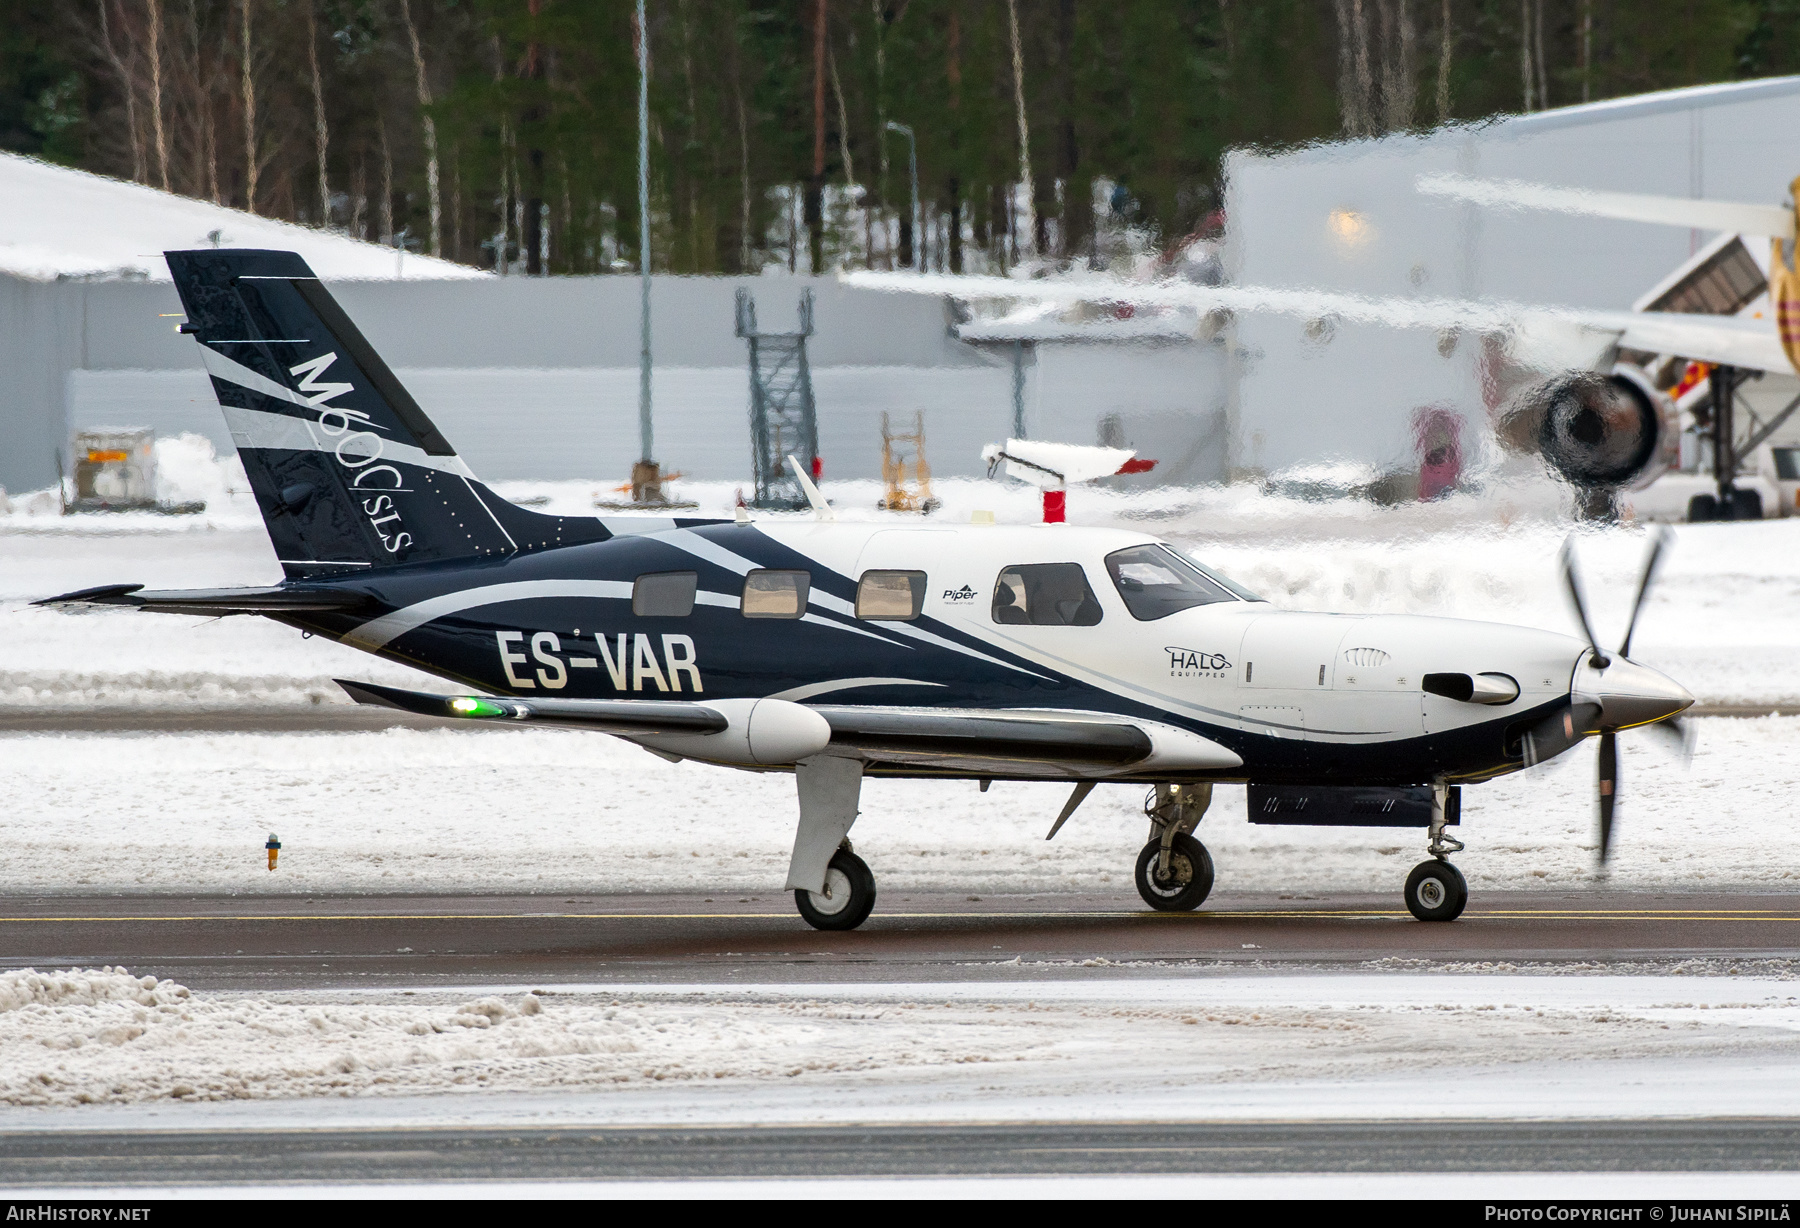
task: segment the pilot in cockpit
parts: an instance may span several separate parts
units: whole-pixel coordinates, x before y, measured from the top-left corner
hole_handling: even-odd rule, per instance
[[[996,623],[1011,625],[1026,625],[1031,623],[1023,581],[1016,573],[1009,572],[1002,575],[998,583],[992,617]]]

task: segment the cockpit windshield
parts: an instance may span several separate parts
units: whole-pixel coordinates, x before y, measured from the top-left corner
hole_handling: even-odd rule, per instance
[[[1232,600],[1258,601],[1263,600],[1227,579],[1161,545],[1145,545],[1120,550],[1106,556],[1105,563],[1111,579],[1132,616],[1140,621],[1153,621],[1183,609]]]

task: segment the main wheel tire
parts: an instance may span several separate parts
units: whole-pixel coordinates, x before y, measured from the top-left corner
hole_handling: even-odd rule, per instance
[[[797,907],[803,919],[815,929],[831,931],[848,931],[860,926],[870,915],[876,901],[876,885],[872,872],[862,859],[841,847],[832,857],[826,873],[826,891],[820,894],[798,888],[794,894]]]
[[[1458,869],[1448,862],[1434,859],[1417,865],[1408,876],[1405,891],[1406,904],[1414,917],[1421,921],[1451,921],[1460,916],[1466,906],[1468,894],[1466,881]]]
[[[1731,507],[1731,516],[1733,520],[1744,521],[1759,520],[1763,519],[1763,505],[1761,495],[1757,490],[1749,488],[1737,488],[1732,492]]]
[[[1700,523],[1709,522],[1719,518],[1719,506],[1715,496],[1708,494],[1698,494],[1691,497],[1688,506],[1687,517],[1688,523]]]
[[[1134,877],[1139,894],[1149,906],[1160,911],[1190,911],[1198,907],[1208,896],[1214,881],[1214,866],[1209,853],[1203,844],[1187,834],[1177,834],[1171,843],[1170,874],[1166,880],[1157,876],[1161,850],[1161,840],[1153,840],[1144,847],[1137,860]]]

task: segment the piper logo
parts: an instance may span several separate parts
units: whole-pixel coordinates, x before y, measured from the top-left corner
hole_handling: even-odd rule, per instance
[[[1184,647],[1169,646],[1163,650],[1169,655],[1170,677],[1175,678],[1224,678],[1232,668],[1231,662],[1221,654],[1205,652]]]
[[[957,604],[971,602],[976,599],[978,593],[966,583],[960,590],[943,590],[942,600],[948,603]]]
[[[372,430],[362,429],[372,423],[367,413],[327,403],[334,398],[353,391],[352,382],[327,382],[321,378],[338,357],[334,351],[290,368],[290,375],[301,377],[296,391],[307,396],[306,404],[318,410],[318,429],[336,441],[331,450],[339,464],[356,475],[349,481],[363,513],[387,552],[394,555],[413,543],[412,535],[403,529],[403,522],[392,493],[404,489],[403,474],[391,464],[380,463],[386,441]]]

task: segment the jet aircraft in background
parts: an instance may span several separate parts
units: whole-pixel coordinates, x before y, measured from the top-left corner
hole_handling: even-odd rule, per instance
[[[1674,462],[1679,425],[1666,360],[1644,365],[1638,359],[1689,359],[1725,368],[1794,374],[1800,367],[1800,281],[1793,269],[1796,208],[1611,193],[1446,175],[1420,177],[1420,192],[1486,207],[1554,210],[1721,232],[1719,239],[1673,275],[1654,300],[1661,310],[1606,311],[1551,305],[1438,298],[1387,298],[1314,289],[1166,281],[1130,281],[1094,274],[1032,278],[854,271],[840,276],[850,286],[976,302],[1017,303],[1012,314],[963,326],[983,340],[1062,335],[1043,321],[1045,309],[1099,309],[1101,319],[1062,326],[1069,337],[1126,339],[1168,335],[1177,322],[1143,315],[1143,310],[1187,313],[1187,329],[1219,329],[1236,313],[1269,313],[1300,318],[1323,336],[1340,322],[1434,330],[1446,346],[1465,336],[1483,339],[1490,376],[1505,390],[1497,433],[1507,446],[1536,453],[1584,494],[1587,511],[1611,509],[1613,492],[1650,483]],[[1729,418],[1719,417],[1726,436],[1719,448],[1721,518],[1731,518]],[[1741,234],[1771,238],[1767,272],[1731,248]],[[1744,318],[1737,313],[1767,290],[1774,318]],[[1699,283],[1730,282],[1729,289]]]

